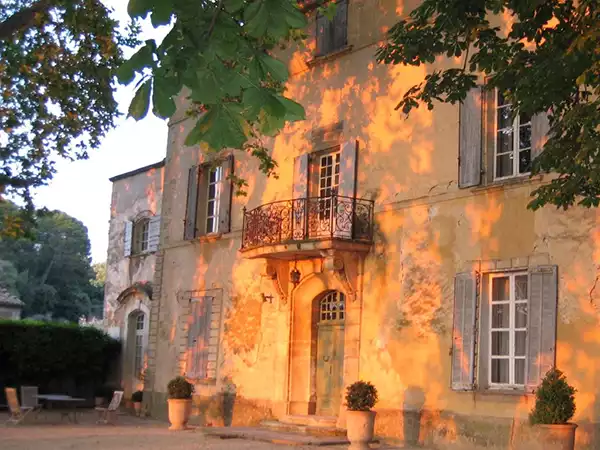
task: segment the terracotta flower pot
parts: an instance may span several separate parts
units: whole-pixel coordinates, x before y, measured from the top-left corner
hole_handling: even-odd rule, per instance
[[[575,434],[577,426],[576,424],[569,423],[565,424],[552,425],[546,424],[535,425],[539,432],[540,443],[541,443],[544,450],[574,450],[575,442]]]
[[[133,405],[134,405],[135,415],[139,417],[141,412],[142,404],[141,402],[134,402]]]
[[[192,399],[168,399],[168,410],[169,420],[171,424],[168,430],[183,430],[187,429],[187,424],[191,413]]]
[[[368,444],[372,441],[374,433],[374,425],[376,413],[375,411],[347,411],[346,419],[347,435],[350,444],[349,449],[356,450],[364,450],[370,448]]]

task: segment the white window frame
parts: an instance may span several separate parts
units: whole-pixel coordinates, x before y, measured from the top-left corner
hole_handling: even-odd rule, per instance
[[[525,384],[518,384],[514,382],[514,377],[515,359],[523,360],[525,365],[524,382],[526,382],[527,372],[527,353],[529,333],[528,334],[527,325],[523,328],[516,328],[516,304],[528,304],[528,309],[527,314],[530,315],[529,306],[529,297],[525,300],[516,300],[516,282],[515,280],[517,276],[526,276],[528,279],[528,287],[530,282],[528,272],[524,271],[516,271],[514,272],[501,272],[489,274],[489,278],[488,293],[490,301],[489,314],[489,328],[487,331],[489,340],[488,357],[488,384],[491,389],[524,389]],[[509,356],[494,356],[492,353],[492,333],[495,331],[509,331]],[[509,359],[509,383],[494,383],[492,380],[492,359]],[[509,328],[493,328],[493,306],[499,304],[509,304]],[[497,278],[509,278],[509,300],[501,301],[494,301],[493,296],[493,280]],[[517,331],[526,331],[525,350],[525,354],[521,356],[515,356],[515,335]]]
[[[132,236],[132,255],[140,255],[149,252],[149,231],[150,219],[145,217],[138,220],[133,224]]]
[[[495,88],[494,103],[494,122],[493,126],[494,132],[494,153],[493,176],[494,181],[499,181],[523,177],[530,175],[531,171],[519,173],[519,153],[528,149],[520,149],[520,129],[521,125],[530,125],[530,134],[532,130],[532,124],[531,117],[529,122],[524,124],[520,124],[520,114],[515,114],[512,125],[513,139],[512,156],[513,170],[512,175],[497,177],[498,146],[498,135],[499,131],[509,128],[498,129],[498,112],[500,108],[505,108],[512,107],[512,104],[507,104],[500,107],[499,104],[499,90]],[[530,136],[530,163],[531,165],[533,148],[532,149],[533,140],[533,136]],[[506,155],[511,153],[502,153]]]
[[[137,377],[141,377],[144,367],[144,345],[145,335],[144,331],[147,323],[146,316],[143,312],[139,312],[135,319],[134,357],[134,372]],[[140,318],[141,320],[142,328],[139,327],[140,323]]]
[[[206,200],[206,217],[204,226],[207,234],[211,234],[218,233],[219,229],[219,219],[221,196],[221,189],[223,173],[223,166],[218,166],[208,169]],[[210,198],[210,192],[212,185],[215,188],[214,197]],[[210,214],[210,207],[211,203],[214,204],[213,214]],[[215,180],[211,182],[211,176],[214,172],[215,176]],[[209,222],[212,218],[212,227],[209,227]]]

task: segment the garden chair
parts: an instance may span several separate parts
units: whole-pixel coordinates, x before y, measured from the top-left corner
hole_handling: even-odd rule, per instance
[[[32,408],[36,415],[36,420],[42,406],[39,402],[38,396],[39,392],[39,388],[36,386],[21,386],[21,408]]]
[[[114,419],[117,414],[117,410],[121,402],[123,395],[123,391],[114,391],[112,399],[108,407],[96,407],[95,409],[99,414],[99,419],[96,423],[103,423],[105,424],[110,423],[114,425]]]
[[[10,416],[6,423],[9,424],[13,424],[17,425],[24,421],[26,417],[34,408],[29,406],[25,406],[21,407],[17,395],[17,390],[14,388],[5,388],[5,392],[7,400],[9,407]]]

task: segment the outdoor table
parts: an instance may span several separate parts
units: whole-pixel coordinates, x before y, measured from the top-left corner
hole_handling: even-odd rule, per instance
[[[44,394],[42,395],[37,395],[37,399],[43,400],[46,406],[49,410],[53,409],[52,406],[57,403],[62,404],[66,407],[67,411],[61,411],[61,418],[65,416],[70,420],[69,412],[73,412],[73,422],[77,424],[77,417],[76,413],[77,403],[85,401],[85,399],[81,398],[72,397],[68,395],[58,394]]]

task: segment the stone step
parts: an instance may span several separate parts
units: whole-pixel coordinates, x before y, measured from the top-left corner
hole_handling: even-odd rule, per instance
[[[313,436],[330,437],[345,437],[346,431],[342,429],[339,429],[334,426],[325,426],[321,424],[320,426],[295,424],[287,422],[277,421],[263,421],[261,424],[261,428],[276,432],[300,434]]]
[[[331,437],[319,436],[315,436],[307,434],[279,431],[263,428],[241,427],[211,427],[202,429],[206,435],[218,437],[222,439],[243,439],[260,441],[293,446],[303,445],[308,446],[336,446],[349,444],[345,437],[329,436]]]
[[[286,415],[280,419],[280,422],[288,424],[308,426],[316,427],[335,428],[337,423],[337,417],[333,416],[302,415]]]

